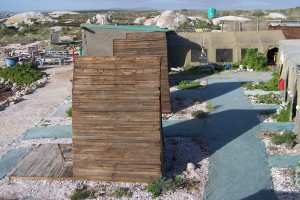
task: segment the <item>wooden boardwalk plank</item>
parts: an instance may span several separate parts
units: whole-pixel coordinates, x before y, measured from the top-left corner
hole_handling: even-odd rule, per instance
[[[21,179],[42,180],[59,180],[72,179],[72,165],[64,166],[64,155],[62,154],[60,149],[59,144],[42,144],[37,147],[29,152],[21,161],[16,168],[16,169],[10,177],[10,179]],[[70,151],[65,156],[68,157],[68,161],[70,162]],[[64,148],[69,147],[70,150],[71,145],[64,144]]]

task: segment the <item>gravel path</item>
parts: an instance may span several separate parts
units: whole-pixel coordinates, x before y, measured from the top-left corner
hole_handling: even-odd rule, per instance
[[[54,65],[49,66],[43,66],[41,69],[46,72],[49,76],[49,80],[45,87],[41,88],[37,90],[32,94],[24,96],[24,100],[14,105],[8,107],[4,110],[0,112],[0,158],[9,148],[9,144],[18,137],[22,134],[28,129],[36,124],[41,120],[48,117],[57,110],[58,106],[71,94],[72,83],[70,81],[72,74],[73,65],[62,66]]]

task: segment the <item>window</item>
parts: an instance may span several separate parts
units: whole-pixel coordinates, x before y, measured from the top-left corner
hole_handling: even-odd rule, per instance
[[[199,62],[199,58],[201,55],[202,50],[200,49],[192,49],[191,52],[191,62]],[[206,55],[207,56],[208,56],[207,51],[207,49],[204,49],[204,51]]]
[[[231,49],[216,49],[216,62],[232,62],[233,60],[233,50]]]

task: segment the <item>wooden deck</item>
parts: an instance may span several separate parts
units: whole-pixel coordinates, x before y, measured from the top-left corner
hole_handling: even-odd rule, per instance
[[[21,160],[16,169],[10,177],[10,179],[15,179],[38,180],[68,180],[72,179],[72,144],[43,144],[32,150]]]

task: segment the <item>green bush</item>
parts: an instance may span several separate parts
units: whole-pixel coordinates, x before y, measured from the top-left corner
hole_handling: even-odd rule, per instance
[[[72,107],[71,107],[66,110],[67,117],[72,117]]]
[[[206,109],[210,112],[214,110],[215,109],[213,104],[211,103],[213,102],[207,101],[206,104]]]
[[[271,138],[272,142],[277,145],[284,144],[288,147],[292,148],[293,147],[295,146],[296,142],[296,135],[291,131],[285,131],[281,134],[277,135],[273,135]]]
[[[183,80],[179,82],[178,85],[178,89],[182,90],[187,89],[192,89],[200,87],[200,83],[197,81],[193,81],[189,82],[185,80]]]
[[[5,27],[5,28],[0,29],[0,36],[12,36],[16,34],[18,32],[14,29],[8,28]]]
[[[193,111],[192,113],[192,117],[200,119],[203,118],[207,117],[207,113],[201,110],[197,110],[199,111]]]
[[[148,184],[147,189],[148,192],[152,193],[152,198],[155,198],[159,196],[164,192],[168,191],[171,187],[172,185],[170,181],[163,177],[162,178],[158,178],[153,180],[152,182]]]
[[[16,83],[19,85],[28,85],[37,80],[43,77],[45,74],[44,72],[41,72],[35,69],[34,65],[31,63],[24,63],[26,64],[19,65],[19,64],[13,67],[6,68],[0,69],[0,77],[2,77],[6,80],[8,80],[8,79],[12,82]]]
[[[133,193],[131,192],[129,188],[119,187],[120,188],[116,188],[112,194],[112,196],[116,198],[120,198],[124,197],[131,198]]]
[[[184,179],[180,176],[175,174],[173,178],[173,182],[172,180],[173,186],[174,188],[178,188],[183,187],[185,183],[185,179]]]
[[[256,49],[248,48],[246,51],[245,57],[243,59],[241,63],[242,64],[245,66],[249,66],[253,68],[253,69],[257,71],[266,70],[267,63],[267,59],[262,55],[264,54],[258,53]]]

